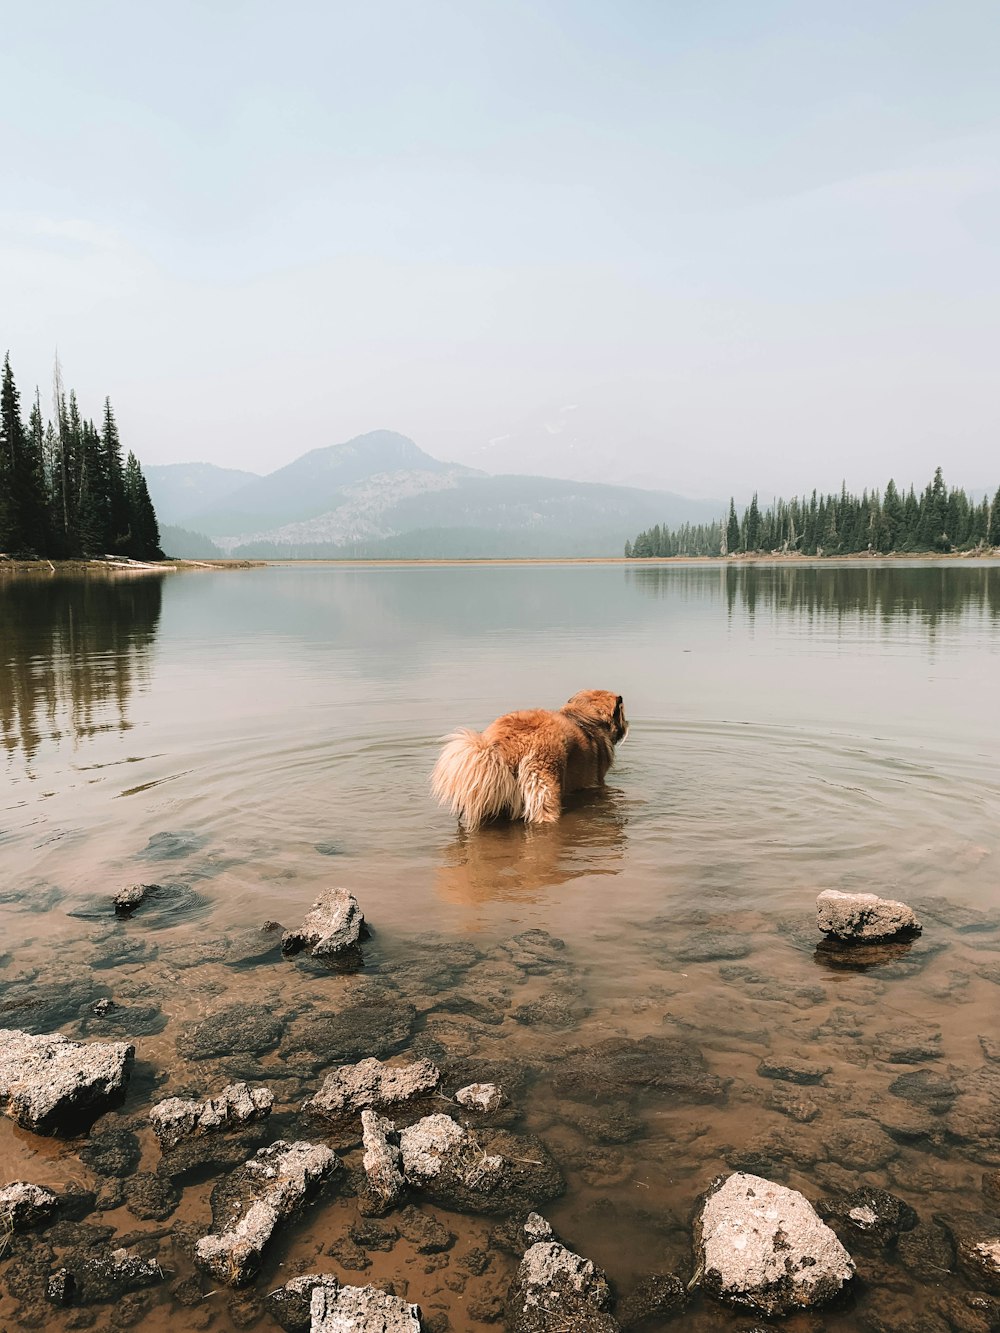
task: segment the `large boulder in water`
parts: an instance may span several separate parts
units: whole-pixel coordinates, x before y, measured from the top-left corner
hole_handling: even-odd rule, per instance
[[[168,1152],[176,1147],[183,1139],[231,1129],[265,1118],[270,1115],[274,1101],[273,1094],[265,1087],[252,1088],[243,1082],[228,1085],[218,1094],[203,1101],[176,1097],[168,1098],[154,1106],[150,1112],[150,1120],[163,1152]]]
[[[501,1129],[465,1128],[445,1114],[429,1115],[402,1130],[399,1136],[403,1173],[406,1183],[419,1189],[442,1207],[461,1212],[509,1214],[527,1212],[561,1195],[565,1187],[561,1173],[542,1142],[530,1136],[516,1135]]]
[[[260,1267],[261,1256],[280,1220],[294,1214],[308,1197],[341,1165],[337,1156],[326,1146],[303,1142],[289,1143],[280,1141],[262,1149],[241,1168],[214,1188],[211,1199],[215,1231],[198,1241],[195,1250],[196,1261],[217,1279],[231,1286],[240,1286],[251,1280]]]
[[[6,1105],[8,1115],[24,1128],[46,1135],[72,1131],[123,1100],[134,1060],[135,1046],[125,1043],[76,1043],[59,1034],[33,1036],[20,1030],[0,1029],[0,1106]]]
[[[703,1272],[703,1289],[728,1304],[771,1315],[784,1315],[820,1304],[834,1297],[854,1275],[855,1264],[838,1239],[801,1193],[755,1175],[739,1172],[717,1182],[708,1193],[695,1226],[696,1259]]]
[[[440,1072],[431,1061],[424,1059],[405,1065],[389,1065],[371,1056],[353,1065],[342,1066],[328,1074],[319,1092],[303,1103],[302,1112],[328,1118],[335,1118],[369,1108],[381,1108],[409,1100],[435,1090],[440,1080]]]
[[[557,1329],[571,1329],[576,1333],[619,1333],[620,1326],[608,1312],[612,1303],[612,1293],[605,1275],[589,1260],[581,1257],[553,1239],[546,1239],[532,1245],[524,1255],[508,1297],[508,1327],[515,1333],[550,1333]]]
[[[282,953],[294,955],[307,947],[314,957],[331,957],[358,950],[361,941],[368,933],[360,906],[353,894],[342,888],[331,888],[322,893],[297,929],[285,931],[281,940]]]
[[[903,933],[914,934],[921,930],[920,922],[911,908],[900,901],[884,899],[869,893],[845,893],[834,890],[825,890],[817,896],[817,923],[820,931],[843,940],[871,942],[890,939]]]
[[[421,1333],[422,1326],[419,1307],[372,1286],[361,1287],[343,1286],[335,1289],[329,1286],[318,1286],[313,1289],[310,1308],[311,1320],[310,1333],[352,1333],[366,1329],[373,1333]]]

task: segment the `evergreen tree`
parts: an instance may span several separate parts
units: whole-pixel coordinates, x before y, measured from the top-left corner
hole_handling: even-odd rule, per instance
[[[729,514],[727,525],[727,536],[726,541],[728,554],[737,553],[740,547],[740,529],[733,498],[731,496]]]

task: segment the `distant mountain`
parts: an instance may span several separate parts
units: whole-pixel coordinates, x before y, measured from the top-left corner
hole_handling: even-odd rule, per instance
[[[388,431],[376,431],[339,445],[315,449],[271,475],[253,479],[230,493],[222,503],[183,514],[184,526],[209,534],[220,547],[237,554],[287,558],[346,555],[457,556],[621,554],[626,538],[656,522],[674,525],[720,518],[724,507],[721,502],[691,501],[672,493],[530,476],[495,476],[432,458],[407,437]]]
[[[144,467],[144,475],[160,524],[172,525],[192,512],[220,504],[229,494],[257,478],[255,473],[234,469],[222,468],[206,463],[188,463]]]
[[[168,524],[159,524],[161,547],[168,557],[191,560],[224,558],[226,553],[203,534]]]

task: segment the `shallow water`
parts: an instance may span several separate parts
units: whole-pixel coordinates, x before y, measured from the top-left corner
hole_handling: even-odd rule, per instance
[[[369,1053],[418,1052],[465,1074],[499,1060],[514,1092],[515,1129],[543,1139],[566,1175],[566,1195],[544,1209],[564,1241],[604,1267],[621,1296],[651,1271],[692,1276],[689,1220],[698,1196],[718,1173],[746,1167],[832,1202],[862,1185],[893,1190],[918,1212],[919,1228],[886,1254],[847,1239],[861,1276],[843,1307],[790,1321],[788,1328],[978,1329],[998,1326],[949,1249],[974,1214],[996,1214],[980,1179],[1000,1166],[1000,904],[998,900],[1000,566],[923,562],[908,566],[285,567],[151,577],[0,580],[0,930],[0,1025],[135,1039],[138,1064],[127,1104],[94,1127],[138,1126],[144,1172],[155,1171],[159,1153],[143,1122],[151,1101],[178,1091],[212,1092],[231,1076],[266,1079],[279,1101],[274,1132],[303,1134],[294,1113],[331,1065]],[[553,706],[588,686],[622,693],[633,729],[603,792],[579,796],[554,829],[495,827],[464,837],[426,795],[438,736],[519,706]],[[444,1256],[417,1254],[404,1234],[386,1251],[349,1240],[357,1211],[344,1181],[274,1242],[256,1295],[301,1271],[330,1269],[349,1281],[385,1280],[456,1330],[488,1328],[515,1264],[487,1239],[493,1222],[422,1207],[458,1238]],[[193,1183],[168,1221],[141,1222],[107,1189],[96,1222],[123,1236],[145,1230],[169,1281],[114,1315],[147,1328],[246,1328],[259,1312],[252,1295],[179,1304],[170,1291],[191,1269],[184,1237],[209,1223],[211,1180]],[[331,974],[260,947],[264,920],[295,924],[319,889],[334,882],[355,891],[374,930],[361,974]],[[824,887],[878,891],[921,907],[926,929],[918,941],[857,959],[818,948],[814,896]],[[55,1185],[104,1185],[79,1155],[84,1143],[41,1140],[0,1120],[0,1175]],[[279,1024],[276,1040],[247,1036],[248,1048],[192,1058],[192,1025],[236,1003],[258,1004]],[[323,1043],[315,1016],[352,1004],[376,1015],[378,1052]],[[136,880],[171,885],[175,896],[123,923],[108,915],[110,894]],[[37,1326],[24,1264],[0,1301],[0,1328]],[[679,1327],[745,1329],[754,1320],[697,1298]],[[718,1092],[670,1078],[677,1051],[662,1039],[681,1039]],[[800,1060],[828,1070],[810,1087],[769,1077],[758,1068]],[[564,942],[529,957],[511,938],[540,929]],[[41,1269],[49,1255],[19,1240],[0,1260],[0,1275],[29,1251]],[[107,994],[121,1007],[99,1020],[88,1005]],[[628,1054],[646,1075],[624,1078],[615,1058]]]

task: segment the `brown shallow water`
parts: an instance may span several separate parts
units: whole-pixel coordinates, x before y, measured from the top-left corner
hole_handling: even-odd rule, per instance
[[[146,1173],[160,1155],[144,1121],[152,1101],[180,1090],[207,1094],[235,1076],[267,1082],[277,1097],[274,1134],[305,1134],[296,1109],[331,1066],[369,1054],[430,1054],[447,1077],[498,1069],[513,1092],[512,1128],[542,1138],[566,1176],[566,1193],[544,1211],[567,1244],[604,1266],[620,1296],[651,1271],[691,1276],[690,1219],[696,1199],[717,1174],[746,1167],[832,1203],[863,1184],[894,1191],[918,1212],[919,1227],[885,1254],[851,1242],[860,1277],[843,1306],[787,1322],[789,1329],[987,1329],[998,1317],[956,1266],[951,1245],[973,1214],[995,1215],[981,1178],[1000,1167],[1000,857],[998,853],[1000,568],[969,564],[902,566],[269,569],[147,578],[0,581],[0,1025],[135,1040],[138,1062],[127,1103],[94,1127],[135,1129]],[[443,1253],[417,1253],[411,1215],[383,1219],[385,1248],[371,1248],[346,1180],[276,1239],[258,1283],[235,1300],[206,1281],[195,1306],[170,1294],[191,1270],[187,1240],[208,1228],[211,1179],[193,1182],[168,1220],[139,1221],[80,1141],[41,1140],[0,1119],[0,1177],[102,1190],[92,1224],[119,1238],[141,1233],[168,1275],[164,1286],[114,1308],[92,1307],[95,1328],[274,1328],[256,1298],[297,1272],[328,1268],[350,1282],[390,1281],[444,1328],[489,1329],[515,1265],[489,1238],[495,1222],[415,1204],[456,1238]],[[437,737],[457,724],[481,725],[512,706],[553,705],[592,685],[623,693],[633,729],[605,792],[578,798],[556,829],[495,828],[464,838],[425,795]],[[338,974],[279,957],[258,932],[265,919],[295,924],[322,886],[350,886],[375,930],[359,974]],[[915,943],[848,959],[819,947],[813,900],[823,887],[875,890],[921,907],[926,931]],[[0,1259],[0,1328],[85,1326],[37,1303],[37,1291],[63,1251],[44,1237],[15,1242]],[[116,923],[109,895],[137,880],[174,886],[163,905]],[[737,1330],[761,1322],[697,1298],[675,1327]],[[811,1087],[765,1076],[762,1067],[805,1060],[828,1071]],[[239,1003],[253,1009],[228,1028],[214,1016]],[[106,995],[120,1006],[103,1020],[89,1006]],[[677,1078],[678,1051],[700,1075]]]

